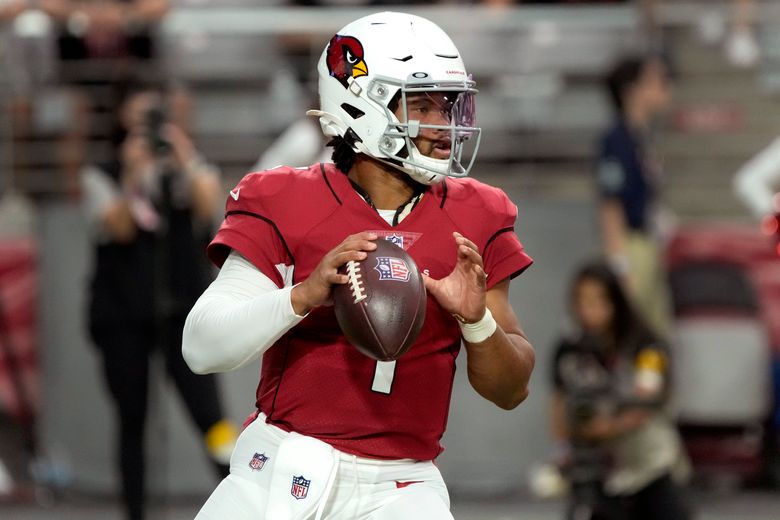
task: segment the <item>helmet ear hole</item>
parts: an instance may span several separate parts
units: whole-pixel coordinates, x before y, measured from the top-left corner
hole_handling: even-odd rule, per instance
[[[352,128],[348,128],[345,133],[344,138],[345,142],[351,147],[355,149],[358,142],[362,143],[362,139],[357,135]]]
[[[366,113],[356,107],[347,103],[343,103],[340,106],[353,120],[357,120],[365,115]]]

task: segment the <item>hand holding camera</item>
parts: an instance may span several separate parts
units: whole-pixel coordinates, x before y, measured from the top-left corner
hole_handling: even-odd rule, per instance
[[[173,160],[177,171],[184,171],[199,157],[192,141],[182,129],[169,121],[164,111],[158,107],[148,110],[146,117],[146,123],[147,141],[149,149],[156,158],[169,158]]]

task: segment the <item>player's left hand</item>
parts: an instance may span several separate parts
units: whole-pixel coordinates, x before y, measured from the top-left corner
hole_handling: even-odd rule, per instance
[[[484,270],[482,258],[475,243],[455,231],[453,235],[457,246],[457,262],[455,267],[449,275],[439,280],[435,280],[427,276],[423,277],[426,289],[438,302],[444,309],[454,315],[459,315],[468,323],[473,323],[478,321],[484,316],[486,307],[486,280],[487,276]]]

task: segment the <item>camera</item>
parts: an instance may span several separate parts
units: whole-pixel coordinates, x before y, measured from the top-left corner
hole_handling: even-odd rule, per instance
[[[153,154],[158,157],[167,155],[171,151],[171,146],[163,134],[163,128],[167,121],[167,115],[162,107],[152,107],[146,114],[145,120],[147,129],[147,137],[150,148]]]

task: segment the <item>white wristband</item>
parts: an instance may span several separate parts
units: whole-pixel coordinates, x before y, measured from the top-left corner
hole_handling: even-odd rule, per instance
[[[497,324],[490,311],[487,307],[483,316],[478,322],[472,323],[465,323],[459,322],[460,329],[464,340],[469,343],[481,343],[493,335],[497,328]]]

